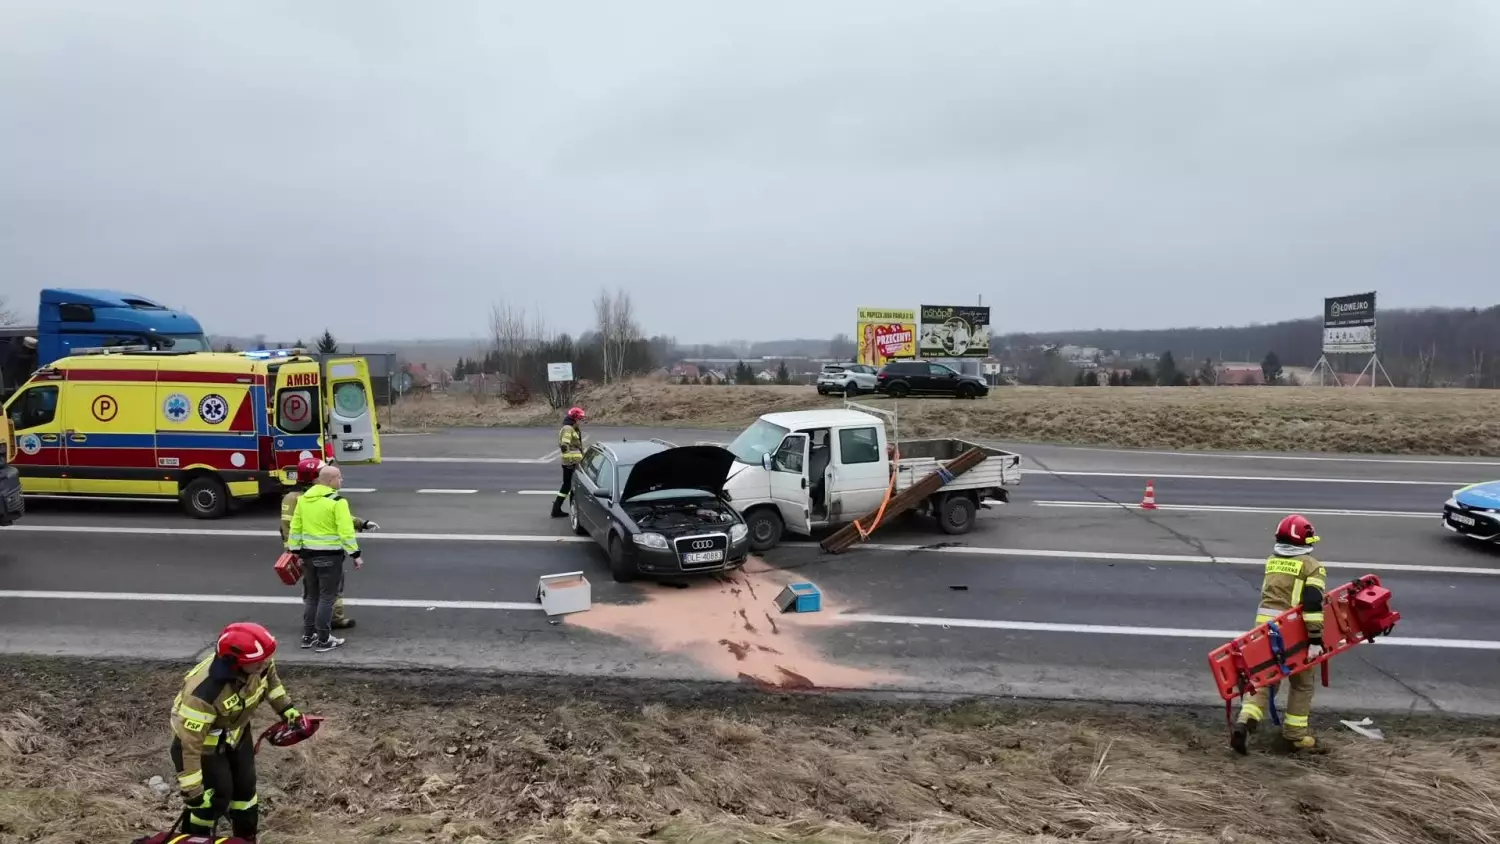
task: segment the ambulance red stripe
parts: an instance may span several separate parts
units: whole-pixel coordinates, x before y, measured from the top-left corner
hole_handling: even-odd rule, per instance
[[[227,372],[173,371],[94,369],[71,369],[63,370],[68,381],[119,382],[194,383],[227,384],[245,384],[266,385],[265,375]]]

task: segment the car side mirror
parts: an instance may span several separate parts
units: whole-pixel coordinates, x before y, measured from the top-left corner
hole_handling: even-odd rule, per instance
[[[599,489],[595,489],[592,493],[593,497],[602,500],[610,500],[612,496],[611,490],[601,488]]]
[[[761,465],[766,471],[771,471],[773,467],[772,455],[768,452],[762,454],[761,461]]]

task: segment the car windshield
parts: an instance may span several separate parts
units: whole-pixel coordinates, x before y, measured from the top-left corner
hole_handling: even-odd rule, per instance
[[[759,465],[763,454],[774,452],[780,445],[790,430],[761,419],[756,421],[726,447],[739,462],[755,465]]]

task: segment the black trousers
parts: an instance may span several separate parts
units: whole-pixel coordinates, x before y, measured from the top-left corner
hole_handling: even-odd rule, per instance
[[[257,774],[255,765],[254,738],[250,733],[250,725],[245,725],[238,746],[231,748],[222,743],[214,748],[206,748],[201,760],[204,788],[214,790],[210,810],[187,810],[181,831],[199,835],[211,835],[216,820],[228,812],[234,836],[253,840],[258,832],[258,813]],[[170,751],[173,764],[179,775],[184,769],[180,738],[174,737]]]
[[[553,505],[553,512],[560,512],[563,502],[569,498],[571,493],[573,476],[577,466],[565,464],[562,466],[563,476],[562,481]]]
[[[335,603],[342,589],[344,572],[343,568],[344,554],[308,554],[304,556],[303,595],[304,606],[303,621],[303,637],[311,636],[324,643],[330,638]]]

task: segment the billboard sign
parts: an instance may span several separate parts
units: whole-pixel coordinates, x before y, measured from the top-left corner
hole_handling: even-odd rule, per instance
[[[989,357],[990,308],[985,306],[934,306],[922,305],[920,311],[919,339],[918,354],[925,358]]]
[[[879,367],[894,359],[908,359],[916,357],[916,311],[909,309],[860,308],[858,310],[856,337],[858,345],[857,362]]]
[[[1375,354],[1376,348],[1375,292],[1326,298],[1325,304],[1322,351],[1326,354]]]

